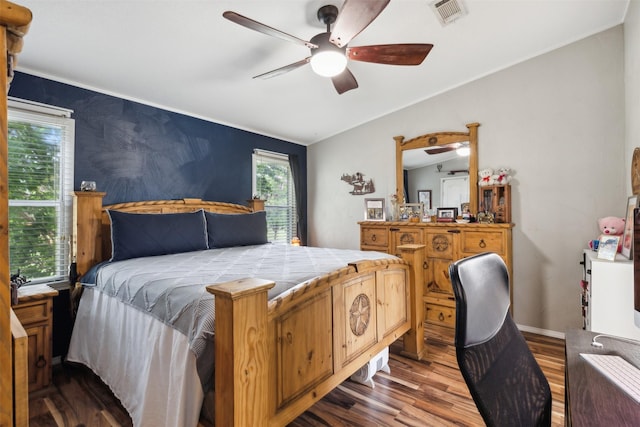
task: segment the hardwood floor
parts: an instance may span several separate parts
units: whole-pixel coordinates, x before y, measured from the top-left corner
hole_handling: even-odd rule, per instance
[[[379,372],[374,376],[375,385],[374,389],[349,381],[343,383],[291,423],[290,427],[329,426],[484,426],[457,367],[452,329],[429,326],[426,338],[429,351],[426,360],[417,362],[398,355],[398,343],[391,347],[389,364],[392,374]],[[30,426],[35,427],[56,426],[73,427],[132,426],[131,420],[126,412],[104,384],[86,368],[59,364],[54,369],[53,386],[30,395]],[[564,426],[564,340],[526,333],[525,337],[550,384],[553,396],[552,426]]]

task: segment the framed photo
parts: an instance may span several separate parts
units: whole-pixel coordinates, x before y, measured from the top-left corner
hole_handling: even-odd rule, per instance
[[[444,207],[440,208],[437,208],[437,222],[454,222],[457,217],[458,213],[458,209],[455,207]]]
[[[612,261],[614,261],[616,256],[617,252],[618,245],[620,241],[620,236],[601,235],[599,241],[598,251],[597,258]]]
[[[422,220],[424,212],[424,205],[421,203],[407,203],[399,205],[399,220],[402,221],[419,222]]]
[[[382,198],[365,198],[365,220],[370,221],[385,221],[385,200]]]
[[[432,205],[432,190],[419,190],[417,191],[418,195],[418,202],[423,203],[425,211],[430,210]]]
[[[461,214],[463,217],[471,215],[470,214],[470,203],[468,202],[466,202],[461,204]]]
[[[638,205],[638,195],[634,195],[628,198],[627,206],[625,214],[625,223],[624,230],[622,238],[621,253],[624,256],[628,259],[632,259],[633,253],[633,244],[634,214],[634,210]]]

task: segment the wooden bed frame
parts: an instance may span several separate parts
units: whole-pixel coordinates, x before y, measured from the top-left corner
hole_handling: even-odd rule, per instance
[[[402,259],[364,261],[351,264],[268,301],[267,292],[275,283],[258,279],[248,279],[208,286],[206,290],[215,295],[216,324],[215,345],[215,424],[219,426],[282,426],[293,420],[393,342],[404,336],[404,355],[419,360],[425,353],[422,319],[422,262],[425,248],[421,245],[406,245],[401,247]],[[246,213],[264,208],[260,200],[248,201],[252,207],[193,199],[125,203],[102,207],[103,192],[77,192],[74,199],[74,225],[73,254],[78,273],[82,275],[94,264],[110,257],[110,222],[105,209],[113,209],[128,212],[163,213],[188,212],[200,209],[221,213]]]
[[[11,308],[8,221],[9,200],[8,193],[8,146],[7,95],[19,54],[23,47],[23,37],[27,34],[33,16],[29,9],[9,1],[0,0],[0,87],[2,91],[0,98],[0,213],[0,275],[0,426],[28,426],[28,406],[26,365],[25,360],[27,348],[24,332],[20,324],[15,322],[14,314]]]

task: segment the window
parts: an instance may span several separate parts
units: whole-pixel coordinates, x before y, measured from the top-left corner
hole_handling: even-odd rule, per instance
[[[9,100],[8,116],[9,240],[10,271],[13,275],[18,271],[33,283],[58,281],[67,279],[69,262],[72,210],[74,132],[74,120],[69,118],[72,111],[28,102]]]
[[[253,194],[265,200],[265,208],[267,215],[267,223],[268,241],[289,243],[293,237],[297,236],[295,190],[288,157],[287,155],[260,150],[254,150],[253,159]]]

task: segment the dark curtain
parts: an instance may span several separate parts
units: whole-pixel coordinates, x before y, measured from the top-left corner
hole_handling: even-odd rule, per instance
[[[408,172],[407,170],[403,170],[403,180],[404,186],[403,184],[404,190],[404,203],[411,203],[409,198],[408,189],[409,185],[408,184]]]
[[[294,154],[288,155],[290,169],[293,179],[296,204],[296,225],[298,236],[300,239],[302,245],[306,245],[306,236],[302,224],[304,224],[303,217],[301,184],[300,167],[298,156]]]

